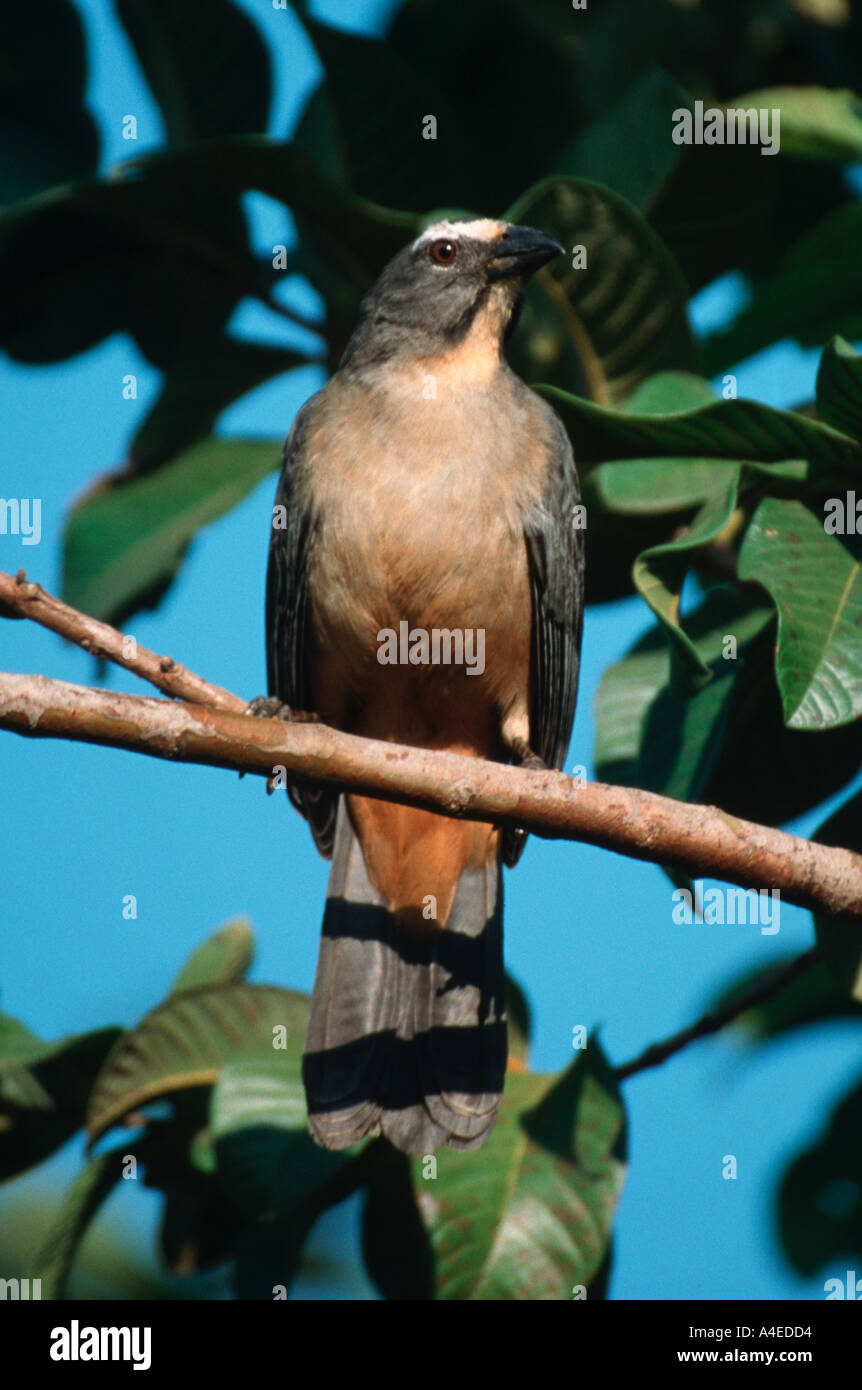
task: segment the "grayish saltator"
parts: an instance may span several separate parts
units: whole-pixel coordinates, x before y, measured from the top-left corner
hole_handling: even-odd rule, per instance
[[[269,558],[266,616],[269,691],[276,701],[360,736],[532,766],[563,766],[575,711],[583,605],[582,531],[577,523],[578,485],[570,442],[556,413],[509,368],[503,351],[527,277],[562,250],[550,237],[531,229],[484,219],[436,223],[393,259],[363,302],[358,323],[335,375],[298,413],[285,445]],[[333,860],[304,1058],[304,1075],[312,1133],[323,1146],[337,1149],[380,1131],[407,1153],[428,1154],[440,1146],[477,1148],[490,1132],[501,1099],[506,1063],[501,864],[514,865],[524,845],[524,832],[450,819],[401,805],[307,786],[290,788],[291,799],[309,822],[318,848]],[[484,669],[429,659],[421,633],[483,633]],[[404,662],[381,662],[381,632],[409,632],[411,653]]]

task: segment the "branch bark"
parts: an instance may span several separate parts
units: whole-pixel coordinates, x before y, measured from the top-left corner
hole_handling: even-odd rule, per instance
[[[682,803],[649,792],[595,783],[580,784],[562,773],[527,771],[477,759],[363,739],[322,725],[255,718],[232,711],[244,703],[233,696],[231,709],[134,696],[34,676],[0,673],[0,727],[31,737],[56,737],[106,745],[170,760],[228,768],[268,776],[282,767],[288,780],[325,783],[341,791],[358,792],[452,816],[520,826],[542,837],[580,840],[642,860],[671,865],[691,875],[713,877],[757,889],[778,890],[785,901],[832,916],[840,915],[862,922],[862,858],[846,850],[828,847],[726,815],[719,809]]]

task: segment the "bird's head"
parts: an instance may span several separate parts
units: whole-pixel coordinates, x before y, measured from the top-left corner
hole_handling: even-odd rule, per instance
[[[499,349],[512,325],[527,277],[563,251],[556,241],[541,231],[490,219],[436,222],[393,258],[363,301],[359,325],[345,355],[345,364],[381,362],[402,356],[429,359],[443,356],[469,341],[487,341],[489,349]]]

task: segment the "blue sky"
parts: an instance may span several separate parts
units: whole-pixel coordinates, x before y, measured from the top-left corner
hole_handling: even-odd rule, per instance
[[[206,935],[235,914],[250,917],[260,944],[252,978],[311,990],[328,867],[315,851],[308,830],[282,798],[267,798],[259,781],[61,742],[0,736],[0,777],[5,815],[2,862],[4,932],[0,941],[1,1007],[49,1038],[114,1022],[132,1023],[161,998],[180,963]],[[724,1034],[627,1083],[632,1165],[616,1225],[613,1298],[822,1298],[825,1278],[844,1275],[845,1262],[804,1281],[790,1273],[778,1250],[773,1209],[775,1182],[788,1158],[823,1126],[832,1106],[858,1073],[855,1027],[829,1026],[755,1052]],[[728,977],[811,944],[808,914],[785,907],[778,936],[761,936],[755,927],[677,927],[671,921],[669,884],[659,869],[583,846],[534,839],[517,871],[506,878],[506,963],[530,994],[534,1022],[533,1067],[555,1071],[570,1062],[573,1025],[600,1026],[604,1047],[618,1063],[698,1017]],[[0,361],[3,495],[42,497],[42,544],[24,547],[18,537],[0,536],[0,568],[27,572],[58,592],[61,532],[67,508],[96,474],[116,465],[157,392],[158,376],[122,336],[71,361],[37,369]],[[227,517],[202,532],[165,604],[127,624],[139,642],[176,657],[211,680],[250,697],[264,690],[263,591],[273,476]],[[160,143],[161,121],[106,0],[80,0],[92,60],[90,102],[102,126],[106,167]],[[587,612],[581,692],[569,764],[592,763],[594,698],[601,674],[650,623],[645,605],[634,599]],[[277,55],[273,132],[287,132],[316,76],[316,61],[292,14],[246,2]],[[320,376],[310,367],[268,385],[236,404],[220,421],[220,434],[282,437]],[[33,625],[1,623],[0,667],[91,683],[97,679],[90,658]],[[740,392],[779,406],[812,396],[817,354],[784,344],[737,369]],[[156,1199],[130,1182],[106,1212],[149,1251]],[[44,1169],[6,1190],[6,1203],[31,1191],[57,1198],[81,1159],[78,1139]],[[318,15],[349,27],[372,26],[392,5],[361,0],[333,0],[312,7]],[[250,303],[240,307],[232,328],[275,342],[297,342],[285,321]],[[732,280],[701,294],[692,315],[700,330],[727,317],[741,291]],[[358,1262],[354,1207],[330,1216],[319,1245]],[[283,221],[263,197],[249,200],[256,243],[265,248],[283,236]],[[346,1277],[334,1289],[306,1279],[296,1296],[373,1296],[364,1276]],[[132,147],[120,137],[122,116],[136,113],[140,140]],[[722,1159],[731,1152],[739,1160],[737,1181],[721,1179]],[[138,377],[138,400],[123,400],[122,380],[129,371]],[[121,900],[130,892],[138,898],[138,920],[124,921]],[[143,689],[114,669],[107,677],[116,688]]]

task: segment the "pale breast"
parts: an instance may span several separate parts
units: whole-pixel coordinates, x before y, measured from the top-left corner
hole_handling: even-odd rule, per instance
[[[482,632],[485,670],[481,682],[490,700],[503,707],[525,698],[531,626],[531,596],[522,518],[543,492],[548,449],[527,402],[509,401],[505,430],[497,421],[494,393],[423,397],[421,390],[377,393],[333,380],[332,399],[326,399],[308,435],[305,470],[319,524],[310,564],[309,583],[313,630],[319,650],[337,654],[338,666],[362,689],[382,678],[378,656],[381,630],[453,630]],[[452,687],[452,671],[441,673],[440,690]],[[417,679],[426,683],[433,672],[413,670]],[[468,680],[472,700],[478,687]]]
[[[418,389],[384,394],[348,384],[334,391],[308,441],[308,475],[322,529],[314,566],[327,602],[350,598],[368,607],[373,622],[399,616],[418,620],[440,604],[474,614],[499,584],[511,583],[523,563],[523,515],[541,494],[547,464],[544,440],[537,440],[529,411],[516,401],[507,403],[505,429],[497,420],[493,392],[425,398]]]

